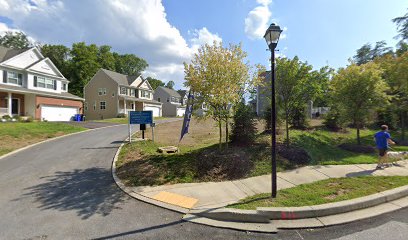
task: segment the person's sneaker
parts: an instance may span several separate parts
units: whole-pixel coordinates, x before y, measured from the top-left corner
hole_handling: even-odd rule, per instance
[[[378,164],[376,168],[377,169],[384,169],[384,166],[382,164]]]

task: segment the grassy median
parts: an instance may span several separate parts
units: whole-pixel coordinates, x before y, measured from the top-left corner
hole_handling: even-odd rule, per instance
[[[342,201],[365,196],[402,186],[407,185],[408,183],[408,176],[360,176],[362,177],[338,178],[333,178],[319,181],[308,184],[304,184],[294,187],[277,191],[277,198],[273,199],[270,198],[270,193],[265,193],[252,196],[241,200],[239,203],[230,205],[228,207],[233,208],[250,210],[259,207],[295,207],[315,205]]]

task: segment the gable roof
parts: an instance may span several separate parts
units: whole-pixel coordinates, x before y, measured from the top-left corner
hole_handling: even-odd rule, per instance
[[[24,52],[28,50],[29,49],[13,49],[5,47],[0,45],[0,62],[6,61],[7,60]]]
[[[119,73],[105,69],[103,69],[101,68],[102,71],[109,76],[109,77],[120,85],[125,86],[130,86],[133,82],[134,81],[139,77],[137,76],[129,76]]]
[[[176,97],[182,98],[181,97],[181,95],[176,91],[175,90],[160,86],[155,90],[157,91],[159,89],[163,90],[163,91],[171,96]]]

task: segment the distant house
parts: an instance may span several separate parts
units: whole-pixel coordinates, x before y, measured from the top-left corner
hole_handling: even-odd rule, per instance
[[[188,93],[187,90],[177,90],[177,91],[180,95],[181,96],[180,101],[180,102],[182,106],[186,106],[187,104],[188,97]]]
[[[176,91],[175,90],[159,86],[155,91],[154,94],[154,100],[155,100],[162,103],[163,105],[163,116],[170,117],[183,116],[185,112],[185,106],[181,104],[184,103],[184,98]]]
[[[129,76],[108,70],[104,69],[100,69],[84,88],[85,106],[85,114],[87,119],[99,119],[114,118],[120,115],[127,115],[129,111],[153,111],[153,116],[158,117],[162,116],[162,103],[153,100],[153,94],[154,92],[148,81],[141,76]]]
[[[69,82],[56,67],[49,58],[45,58],[36,47],[21,50],[11,49],[0,46],[0,117],[5,115],[14,116],[30,116],[38,120],[57,121],[70,121],[74,115],[82,113],[83,109],[83,98],[68,93],[68,88]]]

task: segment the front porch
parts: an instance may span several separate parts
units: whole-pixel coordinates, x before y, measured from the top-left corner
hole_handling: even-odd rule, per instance
[[[119,99],[119,104],[118,113],[127,115],[128,113],[128,111],[143,111],[144,108],[143,103],[143,102],[128,100],[123,99]]]
[[[118,114],[122,114],[127,115],[129,110],[130,111],[152,111],[154,117],[161,117],[162,115],[162,104],[159,102],[152,100],[133,98],[119,98],[118,109]]]
[[[9,92],[4,92],[0,91],[0,117],[2,117],[6,115],[11,116],[21,116],[25,115],[25,96],[26,95]]]

